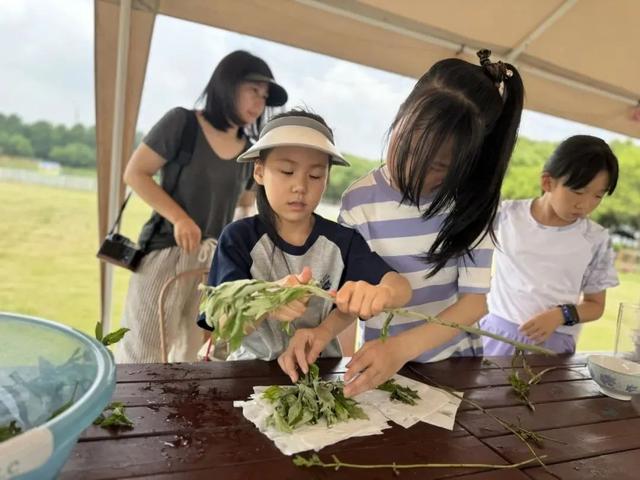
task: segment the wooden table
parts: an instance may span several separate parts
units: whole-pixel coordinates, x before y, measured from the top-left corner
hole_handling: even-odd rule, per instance
[[[288,380],[274,362],[249,361],[162,365],[123,365],[118,367],[118,381],[114,401],[124,402],[135,425],[133,430],[114,434],[92,426],[81,437],[61,475],[61,479],[105,479],[139,477],[169,479],[299,479],[318,478],[391,479],[396,477],[391,470],[353,470],[305,469],[294,466],[290,457],[282,455],[269,440],[242,416],[241,409],[232,407],[233,400],[246,399],[254,385],[287,384]],[[589,375],[584,354],[566,357],[528,357],[536,372],[551,365],[571,368],[550,371],[532,390],[530,397],[537,407],[534,414],[519,402],[507,382],[507,374],[496,365],[473,358],[452,359],[434,364],[406,366],[400,373],[418,379],[422,376],[465,392],[465,397],[477,402],[505,420],[522,425],[565,443],[548,442],[537,452],[545,456],[549,469],[563,479],[640,479],[640,416],[629,402],[618,401],[602,395]],[[453,432],[420,423],[407,430],[394,424],[381,435],[350,439],[322,449],[319,456],[327,462],[333,453],[346,463],[515,463],[531,457],[523,443],[486,415],[462,402]],[[487,480],[554,478],[537,465],[522,470],[440,469],[403,470],[399,478]],[[320,361],[321,375],[338,374],[344,371],[345,359]],[[491,359],[504,367],[510,366],[510,358],[495,357]]]

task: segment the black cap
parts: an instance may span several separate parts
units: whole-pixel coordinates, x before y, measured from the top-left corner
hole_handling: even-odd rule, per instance
[[[268,97],[266,101],[266,106],[282,106],[288,101],[288,95],[286,91],[283,87],[276,83],[274,79],[258,73],[252,73],[244,77],[244,81],[261,82],[268,83],[269,87],[268,93]]]

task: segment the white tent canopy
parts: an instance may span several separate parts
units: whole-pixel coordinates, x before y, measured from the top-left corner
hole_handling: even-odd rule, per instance
[[[239,32],[416,78],[438,59],[457,56],[476,63],[475,50],[490,48],[494,55],[517,65],[523,75],[526,91],[526,108],[640,138],[640,55],[637,50],[640,2],[633,0],[482,0],[258,0],[95,0],[95,85],[99,210],[99,237],[103,238],[116,213],[122,194],[121,174],[131,152],[155,17],[160,14]],[[111,271],[103,264],[101,274],[102,319],[107,325],[110,314]]]

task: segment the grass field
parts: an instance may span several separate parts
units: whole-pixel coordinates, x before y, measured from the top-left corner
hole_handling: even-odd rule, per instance
[[[34,185],[0,182],[0,310],[20,313],[52,319],[90,333],[99,317],[99,277],[98,262],[95,256],[99,242],[97,230],[97,195],[92,192],[59,189]],[[578,346],[579,350],[612,350],[618,304],[623,301],[637,303],[640,299],[640,274],[622,274],[620,286],[609,291],[606,313],[603,319],[585,326]],[[123,233],[136,239],[140,227],[149,215],[149,209],[134,196],[124,215]],[[116,267],[113,301],[112,327],[118,326],[130,272]]]

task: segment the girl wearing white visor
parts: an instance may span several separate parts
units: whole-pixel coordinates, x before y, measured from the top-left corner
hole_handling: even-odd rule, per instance
[[[282,321],[292,322],[296,330],[294,343],[306,352],[301,356],[313,361],[319,356],[340,357],[341,351],[336,335],[353,322],[357,316],[368,318],[387,308],[401,307],[410,299],[410,286],[404,278],[390,268],[378,255],[371,251],[363,237],[354,230],[325,219],[314,212],[327,186],[331,165],[350,166],[334,145],[332,132],[320,116],[299,110],[294,110],[275,117],[262,128],[258,142],[238,158],[239,162],[254,161],[258,215],[237,221],[227,226],[221,234],[210,272],[208,284],[215,286],[225,282],[243,279],[279,280],[287,284],[306,283],[313,277],[319,281],[324,289],[336,291],[336,309],[330,301],[314,297],[306,303],[295,301],[274,312],[262,321],[255,331],[245,337],[240,348],[229,355],[228,359],[255,359],[272,360],[279,357],[287,348],[290,340],[278,323]],[[297,380],[296,368],[283,362],[293,363],[290,355],[279,358],[283,370],[290,371],[292,381]],[[204,328],[209,328],[202,316],[197,323]],[[308,365],[302,360],[299,367],[306,373]]]

